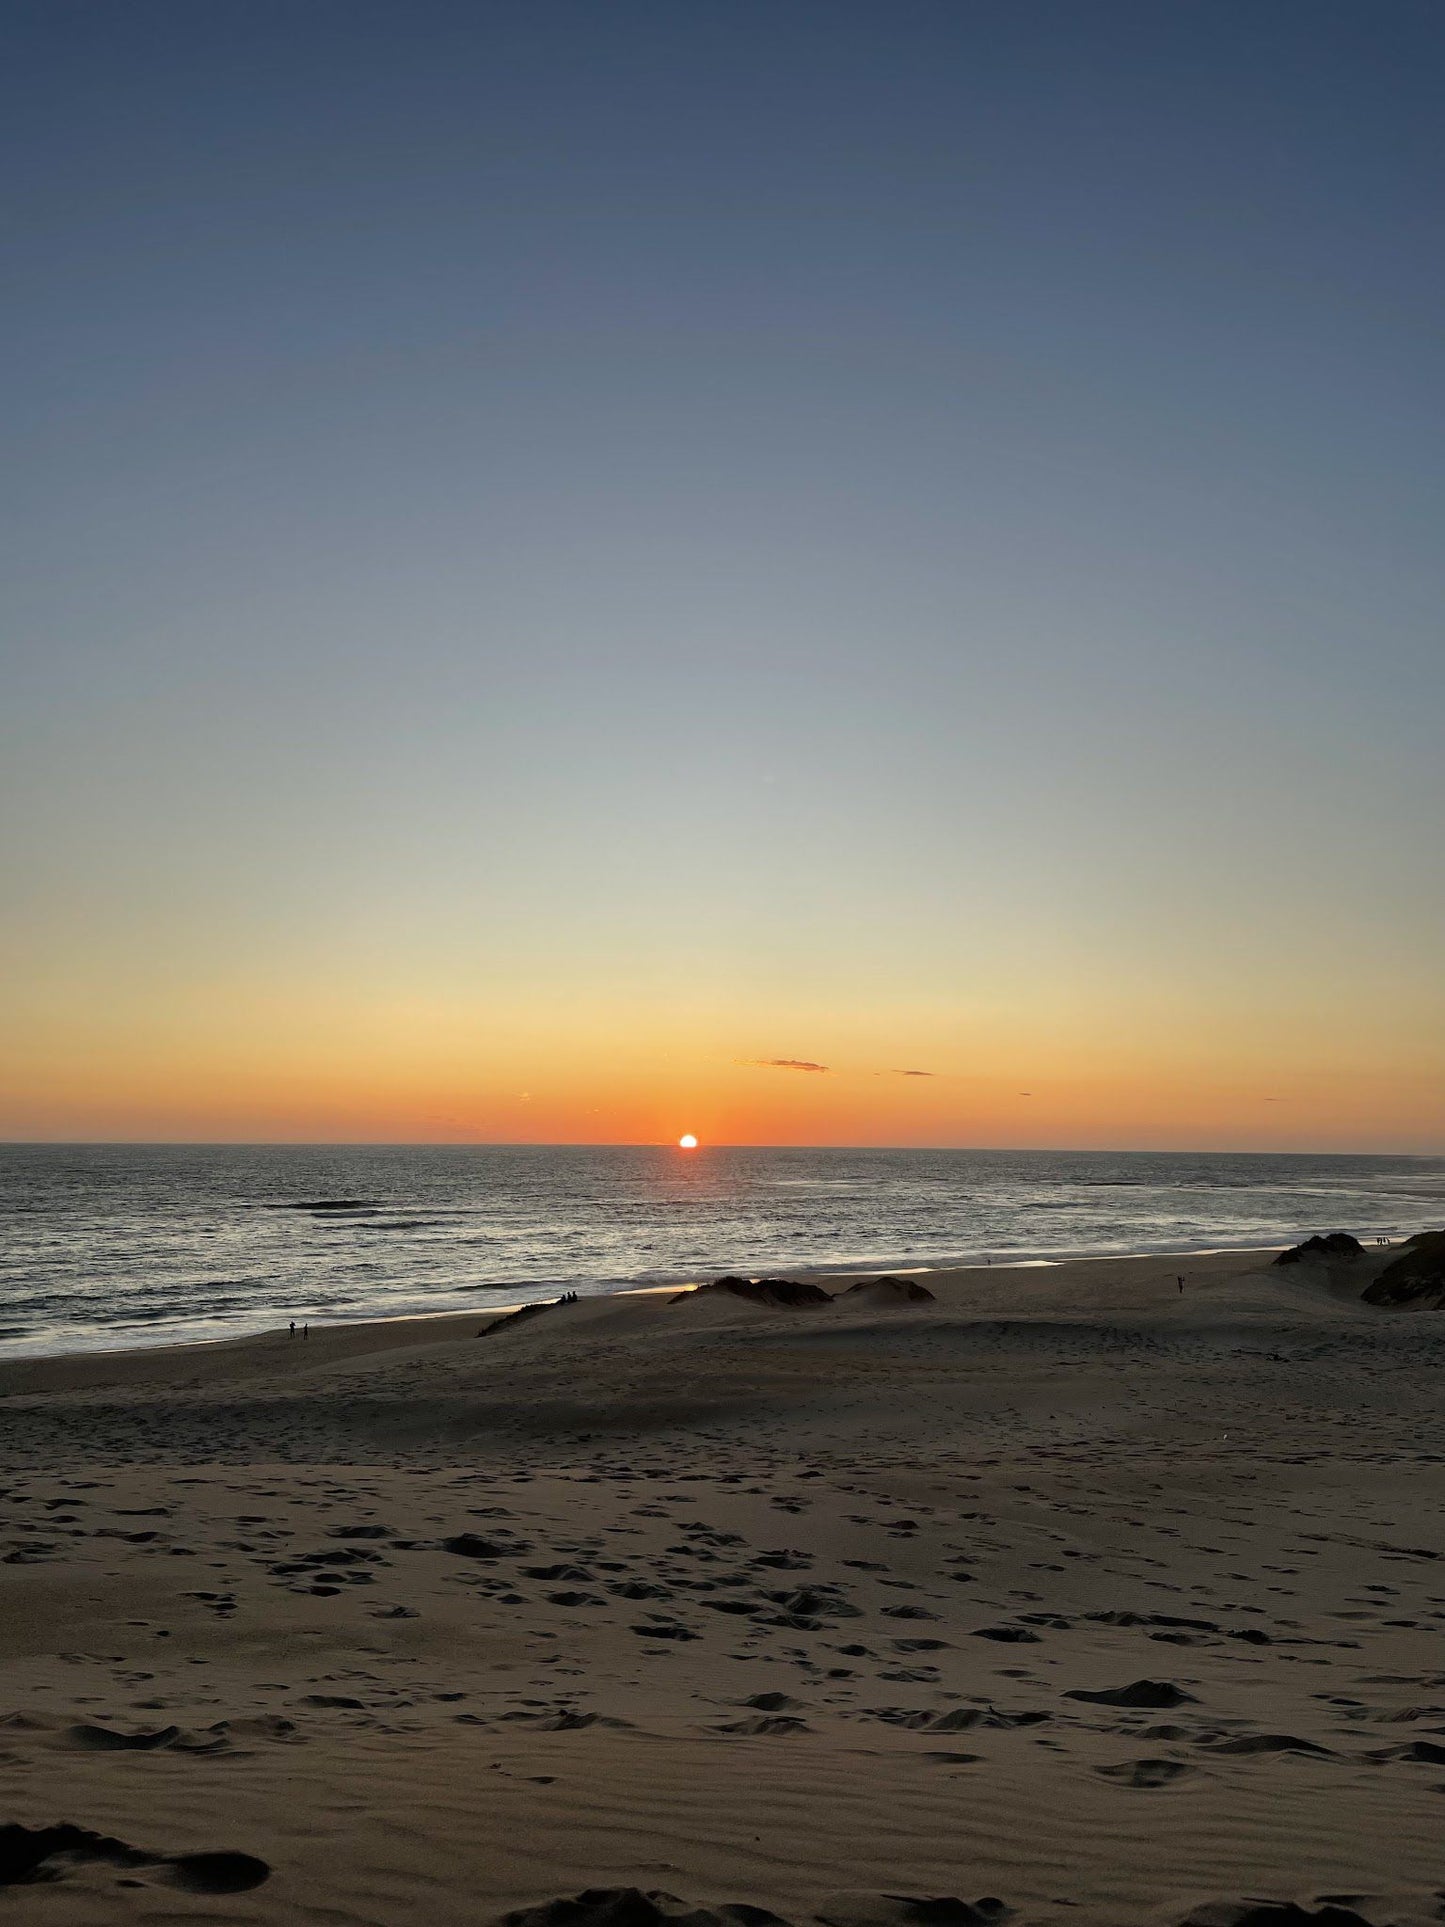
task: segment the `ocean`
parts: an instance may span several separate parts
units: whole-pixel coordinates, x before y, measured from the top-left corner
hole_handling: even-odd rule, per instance
[[[20,1356],[217,1338],[265,1329],[293,1318],[310,1322],[475,1310],[551,1296],[564,1287],[587,1294],[722,1274],[868,1269],[1270,1245],[1337,1228],[1365,1238],[1445,1225],[1445,1158],[1358,1156],[706,1147],[688,1154],[669,1147],[0,1145],[0,1355]]]

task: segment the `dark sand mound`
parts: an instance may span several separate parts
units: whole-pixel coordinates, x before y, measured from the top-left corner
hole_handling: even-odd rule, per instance
[[[1334,1259],[1359,1257],[1364,1255],[1364,1248],[1352,1235],[1340,1232],[1316,1235],[1280,1253],[1273,1262],[1277,1266],[1292,1265],[1310,1259]]]
[[[936,1302],[935,1294],[913,1279],[886,1275],[871,1279],[864,1279],[848,1287],[835,1302],[844,1305],[865,1305],[883,1308]]]
[[[1363,1292],[1362,1300],[1373,1305],[1440,1309],[1445,1308],[1445,1231],[1417,1234],[1408,1240],[1402,1255],[1393,1260]]]
[[[546,1311],[554,1308],[553,1302],[538,1302],[525,1305],[513,1311],[503,1314],[481,1329],[477,1334],[480,1338],[490,1336],[505,1329],[514,1328],[531,1320]]]
[[[574,1897],[560,1898],[503,1915],[498,1927],[785,1927],[778,1917],[759,1907],[727,1903],[709,1909],[658,1890],[644,1892],[635,1888],[588,1889]]]
[[[672,1304],[702,1299],[709,1295],[724,1296],[729,1295],[750,1303],[777,1308],[807,1308],[827,1305],[833,1302],[829,1292],[814,1284],[779,1278],[750,1279],[738,1276],[726,1276],[671,1299]]]

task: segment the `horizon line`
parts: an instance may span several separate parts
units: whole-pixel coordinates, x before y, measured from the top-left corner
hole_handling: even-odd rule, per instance
[[[1404,1158],[1445,1161],[1445,1147],[1433,1150],[1348,1150],[1299,1147],[1263,1149],[1190,1146],[1060,1145],[769,1143],[703,1139],[687,1156],[710,1150],[892,1152],[1031,1155],[1135,1156]],[[212,1139],[0,1138],[0,1150],[53,1148],[154,1149],[286,1149],[387,1150],[492,1149],[563,1150],[680,1149],[675,1139],[588,1141],[457,1139]]]

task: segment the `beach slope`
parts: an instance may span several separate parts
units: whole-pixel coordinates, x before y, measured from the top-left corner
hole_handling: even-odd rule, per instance
[[[1375,1260],[1278,1268],[1263,1253],[928,1274],[929,1300],[886,1289],[785,1306],[723,1291],[642,1293],[546,1308],[512,1323],[474,1317],[275,1334],[222,1345],[0,1365],[0,1713],[0,1876],[0,1908],[27,1922],[483,1923],[534,1908],[537,1927],[639,1927],[679,1913],[738,1925],[740,1904],[794,1923],[1175,1923],[1258,1896],[1382,1924],[1436,1919],[1445,1875],[1445,1528],[1445,1319],[1361,1303]]]

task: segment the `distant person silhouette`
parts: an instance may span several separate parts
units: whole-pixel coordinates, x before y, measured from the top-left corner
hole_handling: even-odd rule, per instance
[[[1179,1293],[1183,1295],[1185,1281],[1183,1276],[1177,1275],[1177,1284]]]
[[[290,1338],[294,1339],[296,1335],[296,1321],[292,1320],[289,1327],[289,1334]]]
[[[309,1321],[308,1323],[303,1324],[302,1333],[303,1340],[309,1340]]]

